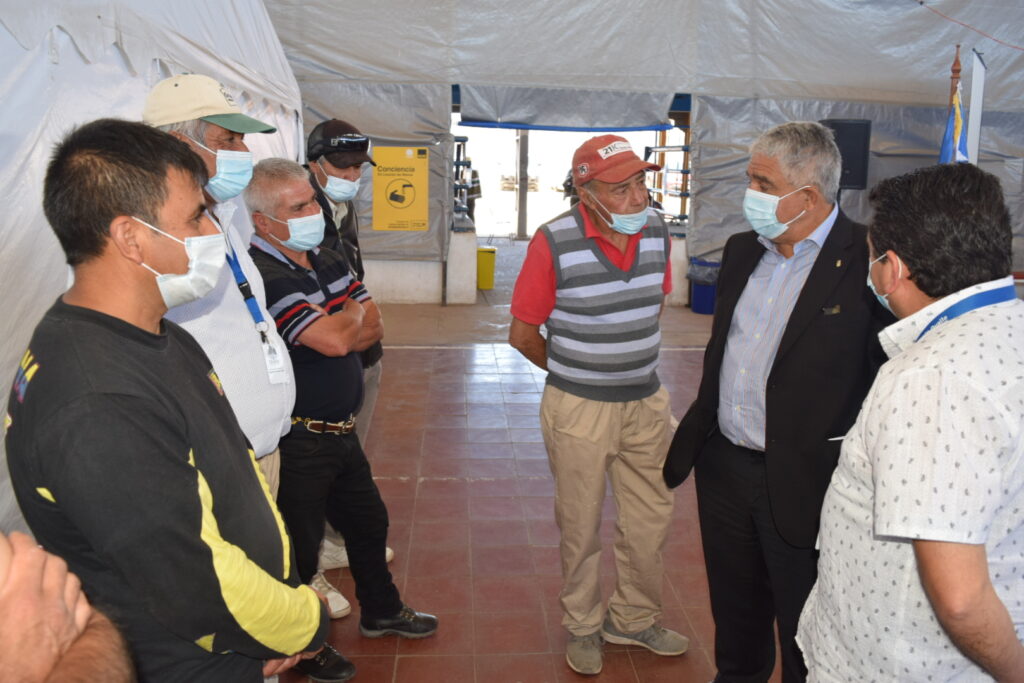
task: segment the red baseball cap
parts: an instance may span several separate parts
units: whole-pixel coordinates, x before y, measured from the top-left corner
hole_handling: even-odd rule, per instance
[[[591,180],[595,179],[609,183],[617,183],[628,179],[641,171],[652,170],[661,170],[659,165],[645,161],[637,156],[626,139],[615,135],[603,135],[589,139],[575,151],[573,158],[572,172],[574,184],[578,187]]]

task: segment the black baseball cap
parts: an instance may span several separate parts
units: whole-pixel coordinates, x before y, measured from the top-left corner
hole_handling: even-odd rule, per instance
[[[330,119],[319,124],[312,129],[307,140],[307,160],[311,163],[324,156],[333,165],[339,168],[354,166],[367,162],[376,165],[368,153],[370,139],[349,123],[336,119]]]

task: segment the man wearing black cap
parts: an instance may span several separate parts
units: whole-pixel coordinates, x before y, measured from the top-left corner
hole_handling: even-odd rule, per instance
[[[321,245],[345,256],[359,280],[363,282],[365,274],[358,238],[358,217],[353,200],[359,189],[363,164],[376,165],[369,153],[369,139],[350,123],[336,119],[330,119],[315,126],[308,137],[307,144],[308,170],[317,201],[323,212],[325,223],[324,238]],[[378,341],[361,353],[364,372],[364,400],[357,414],[356,431],[361,443],[366,442],[379,390],[382,368],[382,343]],[[328,526],[320,557],[320,569],[323,571],[349,565],[343,538]],[[390,563],[394,556],[392,549],[387,548],[387,558]]]

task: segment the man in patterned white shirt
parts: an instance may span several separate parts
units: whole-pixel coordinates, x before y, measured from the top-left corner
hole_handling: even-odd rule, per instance
[[[820,531],[819,577],[801,615],[798,637],[812,681],[941,681],[1024,681],[1024,381],[1024,305],[1015,295],[1011,271],[1011,227],[998,179],[970,164],[932,166],[881,183],[870,193],[875,216],[867,234],[872,257],[867,280],[900,320],[879,334],[889,361],[881,368],[844,445],[824,503]]]

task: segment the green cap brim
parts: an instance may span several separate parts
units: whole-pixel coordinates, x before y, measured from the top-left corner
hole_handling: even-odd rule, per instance
[[[276,128],[253,118],[240,113],[238,114],[227,114],[213,115],[201,117],[202,120],[215,124],[233,132],[245,134],[254,133],[272,133],[276,132]]]

